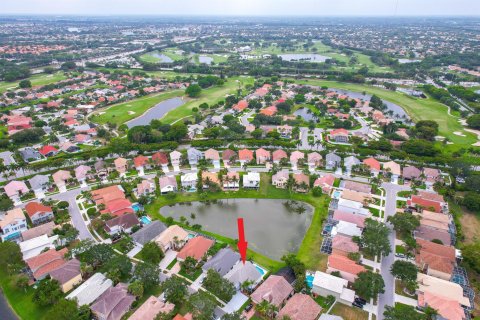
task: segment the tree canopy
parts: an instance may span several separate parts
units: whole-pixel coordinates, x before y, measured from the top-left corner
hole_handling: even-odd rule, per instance
[[[354,288],[357,294],[367,300],[374,298],[379,294],[384,293],[384,285],[385,287],[384,281],[382,277],[379,273],[375,273],[369,270],[367,270],[358,274],[358,277],[353,285]]]

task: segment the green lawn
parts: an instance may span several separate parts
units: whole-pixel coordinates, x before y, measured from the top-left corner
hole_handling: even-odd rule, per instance
[[[164,196],[158,197],[152,204],[145,206],[148,214],[161,220],[165,219],[159,212],[161,207],[168,205],[172,205],[179,202],[187,202],[203,200],[225,199],[230,198],[259,198],[282,199],[289,199],[306,202],[315,207],[314,213],[311,224],[303,240],[298,252],[298,256],[306,265],[310,269],[319,269],[324,270],[326,265],[326,255],[320,253],[320,245],[323,239],[321,235],[322,223],[327,214],[328,200],[327,196],[317,197],[313,197],[310,192],[307,194],[291,193],[287,190],[277,189],[271,185],[269,174],[261,173],[261,186],[258,191],[241,189],[239,191],[226,193],[222,192],[208,194],[208,199],[201,199],[198,193],[178,193],[175,199],[168,199]],[[249,249],[247,253],[247,257],[252,259],[264,267],[272,271],[278,270],[283,264],[253,251]],[[236,248],[235,240],[203,230],[201,232],[214,237],[223,242],[227,243]]]
[[[369,94],[374,94],[385,100],[392,102],[402,107],[414,121],[425,120],[433,120],[439,123],[439,135],[446,137],[456,145],[466,147],[470,146],[477,141],[474,134],[464,131],[464,127],[458,122],[458,117],[448,115],[446,106],[438,102],[431,98],[422,99],[409,96],[405,94],[391,91],[367,85],[340,82],[334,81],[312,80],[300,80],[299,83],[306,83],[308,84],[348,90],[359,92],[365,92]],[[462,132],[465,136],[464,138],[453,133],[457,131]]]
[[[185,57],[175,51],[179,50],[175,48],[170,48],[164,50],[160,52],[158,51],[154,51],[146,53],[140,56],[140,60],[141,60],[148,63],[162,63],[161,59],[158,57],[154,55],[158,54],[162,54],[166,56],[175,61],[181,60]]]
[[[41,307],[36,304],[32,301],[34,290],[32,287],[28,287],[26,290],[20,289],[16,287],[13,279],[9,277],[2,271],[0,273],[0,283],[3,293],[17,315],[23,320],[40,320],[45,319],[45,316],[49,309],[48,307]]]
[[[99,111],[92,115],[91,120],[97,123],[102,124],[108,123],[108,122],[117,124],[118,126],[128,121],[140,116],[152,107],[160,102],[174,97],[178,97],[184,95],[182,90],[169,91],[171,92],[158,93],[146,96],[108,107]],[[130,115],[129,111],[134,112]],[[103,115],[99,113],[104,112]]]
[[[66,79],[66,77],[63,72],[56,72],[58,73],[50,74],[39,74],[33,75],[27,79],[31,81],[33,87],[34,86],[41,86],[57,82]],[[12,89],[16,89],[18,86],[19,81],[9,82],[1,81],[0,84],[0,93],[2,93],[8,90]]]
[[[172,123],[186,117],[193,116],[192,108],[197,107],[203,103],[207,103],[210,105],[214,104],[221,100],[224,100],[225,96],[231,94],[235,94],[240,84],[243,88],[247,83],[253,84],[253,78],[249,77],[234,77],[229,79],[223,86],[216,86],[212,87],[202,90],[201,95],[197,98],[196,98],[173,110],[164,115],[161,120],[166,123]]]

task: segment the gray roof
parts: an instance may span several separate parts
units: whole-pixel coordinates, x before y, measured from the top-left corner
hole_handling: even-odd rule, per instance
[[[341,157],[340,157],[337,155],[333,153],[328,153],[326,156],[326,161],[329,162],[341,162]]]
[[[41,174],[37,175],[28,180],[31,186],[31,189],[35,190],[38,189],[42,189],[45,185],[49,183],[49,176],[45,175],[39,175]]]
[[[237,287],[243,283],[248,280],[255,283],[260,280],[262,276],[254,264],[247,260],[244,264],[240,262],[235,265],[224,277],[231,282]]]
[[[11,164],[16,162],[15,161],[13,158],[13,153],[9,151],[3,151],[5,152],[0,152],[0,158],[3,159],[3,163],[6,167],[7,166]]]
[[[191,160],[195,161],[195,160],[197,161],[203,158],[203,153],[200,151],[194,148],[189,148],[188,150],[187,148],[187,153],[189,161]]]
[[[343,320],[343,318],[339,316],[327,314],[326,315],[325,313],[320,316],[319,320]]]
[[[226,275],[239,260],[240,258],[240,254],[228,248],[222,248],[218,253],[204,264],[202,268],[205,271],[212,269],[216,271],[222,276]]]
[[[73,291],[65,298],[72,299],[76,298],[79,306],[91,304],[94,301],[107,290],[112,286],[113,282],[100,273],[96,273]]]
[[[344,163],[346,167],[350,166],[357,165],[361,163],[359,159],[353,156],[349,156],[344,159]]]
[[[50,274],[51,278],[55,279],[62,285],[81,274],[80,267],[80,261],[76,259],[72,259],[67,262],[63,265],[57,269],[53,270]]]
[[[19,151],[19,152],[24,160],[27,161],[30,159],[39,159],[41,158],[41,154],[36,150],[31,148],[26,148],[24,149]]]
[[[155,220],[150,223],[146,225],[141,229],[131,235],[132,239],[137,243],[139,243],[143,245],[150,241],[154,239],[161,233],[165,230],[166,230],[166,226],[160,221],[159,220]]]

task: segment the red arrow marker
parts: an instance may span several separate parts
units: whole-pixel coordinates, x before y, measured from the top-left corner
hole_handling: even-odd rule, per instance
[[[244,229],[243,218],[238,218],[237,221],[238,229],[238,233],[239,237],[237,246],[238,246],[239,253],[240,253],[243,264],[245,264],[248,244],[249,243],[245,241]]]

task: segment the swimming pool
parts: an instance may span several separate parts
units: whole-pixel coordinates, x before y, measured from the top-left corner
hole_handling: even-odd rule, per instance
[[[189,240],[196,237],[196,234],[189,233],[187,237],[187,240]]]
[[[309,273],[307,273],[306,278],[306,283],[309,288],[312,288],[313,286],[314,275]]]
[[[151,219],[147,216],[142,216],[141,218],[140,216],[140,221],[145,225],[149,225],[147,224],[151,223]]]
[[[256,269],[257,269],[262,276],[263,277],[267,272],[267,271],[258,265],[256,264],[254,264]]]
[[[142,209],[144,208],[138,203],[134,203],[133,205],[132,203],[132,210],[133,208],[134,212],[137,212],[141,210]]]
[[[341,192],[339,190],[335,190],[337,191],[334,191],[333,196],[333,198],[338,199],[340,198]]]

